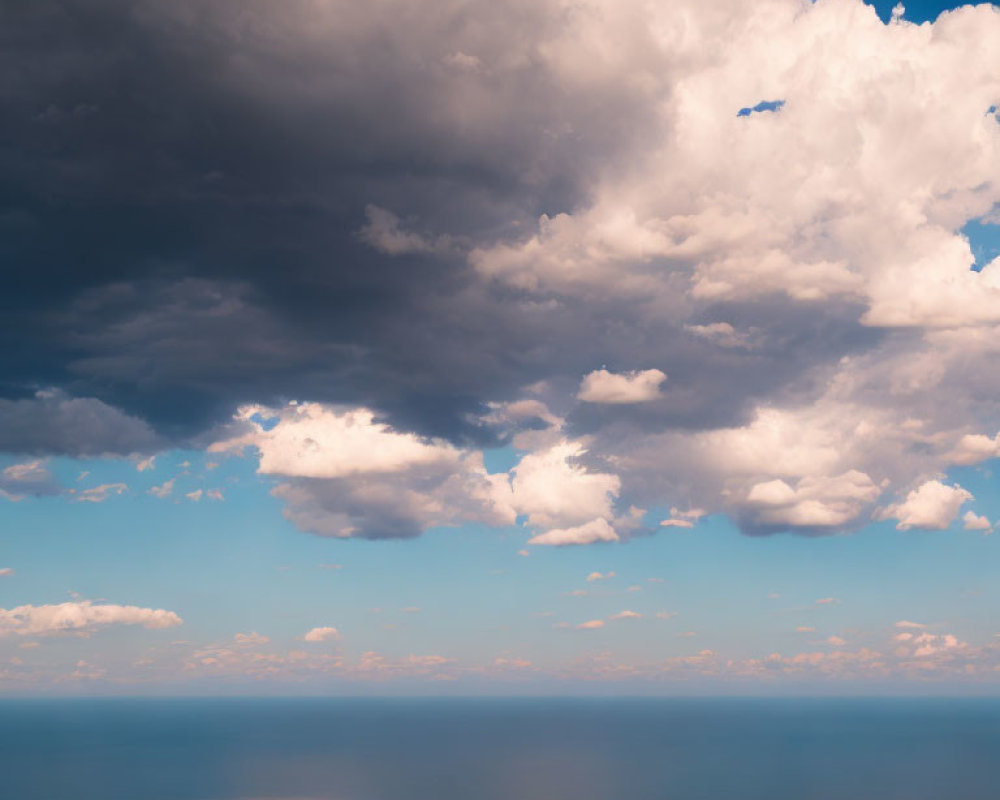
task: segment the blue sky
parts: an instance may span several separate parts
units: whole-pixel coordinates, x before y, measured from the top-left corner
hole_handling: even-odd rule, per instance
[[[3,148],[9,188],[0,203],[0,249],[7,264],[0,358],[0,694],[996,694],[1000,688],[997,464],[1000,459],[1000,78],[1000,12],[994,5],[890,4],[846,0],[733,2],[716,15],[697,1],[655,5],[604,0],[569,10],[562,1],[416,5],[387,0],[367,5],[247,3],[240,16],[198,0],[139,3],[132,15],[110,0],[75,9],[47,0],[0,14],[18,39],[6,57],[23,80],[0,91],[13,123]]]
[[[62,683],[30,691],[329,693],[438,692],[440,685],[403,673],[387,682],[337,676],[249,681],[237,670],[225,677],[177,673],[173,660],[214,647],[232,648],[234,634],[256,632],[269,638],[262,651],[334,654],[356,662],[368,651],[396,660],[425,655],[447,657],[448,693],[517,693],[896,692],[900,686],[881,677],[835,683],[812,676],[773,683],[729,675],[600,679],[572,663],[613,655],[616,662],[645,667],[709,650],[739,661],[770,655],[884,648],[902,621],[918,622],[934,635],[953,634],[964,642],[988,642],[997,635],[995,611],[1000,597],[994,578],[998,538],[968,531],[898,531],[889,523],[871,524],[855,534],[817,538],[743,535],[724,515],[712,515],[692,529],[663,532],[631,541],[575,548],[526,548],[523,531],[473,526],[431,529],[415,540],[332,540],[301,533],[281,517],[281,503],[267,492],[273,482],[255,475],[252,459],[227,459],[218,464],[195,451],[173,451],[157,457],[154,468],[140,473],[130,461],[61,459],[51,466],[60,480],[83,487],[126,481],[129,490],[102,503],[79,503],[71,496],[4,503],[4,563],[17,569],[0,583],[0,606],[57,603],[82,598],[174,610],[185,622],[175,629],[101,629],[88,638],[49,636],[3,641],[9,657],[54,676],[81,661],[110,666],[117,678],[92,678],[85,687]],[[959,470],[948,476],[985,499],[980,510],[994,519],[1000,510],[989,468]],[[905,691],[993,691],[991,683],[953,681],[906,684]],[[140,683],[142,659],[170,659],[171,668],[151,685]],[[304,633],[320,626],[336,626],[339,641],[303,644]],[[183,492],[221,486],[225,501],[189,500]],[[162,500],[147,494],[169,476],[176,477],[176,495]],[[513,676],[493,667],[498,659],[531,661]],[[576,629],[591,619],[606,622],[599,630]],[[611,619],[626,609],[640,618]],[[42,645],[24,651],[25,640]]]

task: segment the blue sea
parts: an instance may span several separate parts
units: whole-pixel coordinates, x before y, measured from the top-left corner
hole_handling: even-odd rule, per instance
[[[182,699],[0,700],[0,796],[7,800],[322,800],[933,800],[996,800],[1000,795],[1000,701],[965,699],[777,699]]]

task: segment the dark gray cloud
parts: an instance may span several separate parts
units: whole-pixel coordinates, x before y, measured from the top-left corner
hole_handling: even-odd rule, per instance
[[[358,236],[369,203],[383,204],[406,219],[416,213],[427,229],[468,239],[497,233],[570,205],[580,193],[581,158],[594,165],[604,141],[622,135],[600,106],[550,108],[551,89],[528,53],[499,79],[480,74],[459,56],[463,46],[507,56],[493,34],[537,16],[540,31],[551,13],[523,5],[444,3],[431,15],[411,9],[401,21],[399,4],[334,4],[249,2],[236,9],[205,2],[42,2],[0,9],[4,38],[0,100],[8,122],[0,136],[0,166],[6,179],[0,195],[0,256],[6,264],[1,323],[5,391],[12,397],[38,386],[60,385],[73,395],[98,397],[174,436],[188,434],[229,413],[236,402],[301,394],[337,401],[366,402],[409,415],[403,423],[454,436],[483,395],[531,371],[506,361],[504,299],[481,297],[465,307],[451,301],[470,281],[463,256],[432,253],[394,258],[377,252]],[[485,115],[467,114],[456,97],[463,91],[490,99]],[[562,136],[553,133],[568,116],[573,123]]]
[[[128,415],[96,398],[69,397],[60,390],[42,390],[32,398],[0,399],[0,451],[19,454],[89,456],[126,455],[153,451],[164,443],[145,421]]]
[[[604,79],[573,87],[533,49],[566,24],[558,11],[534,4],[441,3],[431,13],[399,4],[376,5],[244,2],[239,9],[190,0],[169,4],[118,1],[40,2],[0,10],[5,39],[0,99],[10,122],[1,134],[0,255],[8,265],[2,319],[4,389],[11,398],[53,384],[78,397],[92,397],[141,418],[170,438],[187,437],[224,418],[242,401],[274,402],[294,396],[378,407],[403,426],[453,438],[480,438],[484,432],[465,421],[485,400],[510,398],[525,384],[558,374],[576,376],[603,360],[642,359],[677,328],[623,326],[621,306],[564,303],[549,309],[515,291],[475,282],[461,248],[526,231],[539,214],[569,210],[586,196],[589,182],[654,130],[641,93]],[[456,245],[400,255],[380,252],[360,235],[372,203]],[[707,421],[700,401],[665,417],[689,425]],[[667,370],[698,371],[698,355],[684,345]],[[73,451],[47,435],[29,449]],[[738,403],[708,413],[727,418]],[[534,38],[511,45],[527,29]]]

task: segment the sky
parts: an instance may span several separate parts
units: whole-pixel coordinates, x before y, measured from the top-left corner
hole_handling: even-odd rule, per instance
[[[984,5],[863,3],[858,0],[677,0],[518,0],[211,2],[204,0],[40,0],[1,7],[0,251],[6,280],[0,306],[0,695],[451,694],[999,694],[1000,418],[1000,8]]]

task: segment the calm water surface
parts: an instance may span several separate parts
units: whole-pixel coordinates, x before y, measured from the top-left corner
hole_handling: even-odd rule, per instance
[[[340,699],[124,700],[0,700],[0,796],[14,800],[226,800],[249,798],[337,800],[905,800],[996,800],[1000,795],[1000,700],[631,700],[346,700]]]

